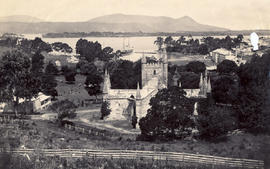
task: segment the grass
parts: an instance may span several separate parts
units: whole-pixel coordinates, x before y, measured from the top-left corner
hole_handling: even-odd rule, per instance
[[[52,157],[38,156],[40,157],[34,156],[30,156],[31,160],[29,161],[26,157],[22,156],[7,154],[3,154],[5,155],[0,155],[0,168],[11,168],[22,169],[26,168],[31,169],[37,168],[42,169],[46,169],[51,168],[58,169],[62,168],[69,169],[90,169],[88,168],[95,169],[128,169],[126,168],[147,169],[153,168],[158,169],[209,169],[233,169],[232,167],[218,166],[192,164],[178,163],[170,161],[145,160],[141,159],[129,159],[131,160],[123,159],[115,159],[93,158],[84,157],[82,158],[66,158]]]
[[[177,140],[166,142],[152,142],[136,141],[136,137],[133,135],[125,134],[105,135],[98,135],[100,136],[83,134],[60,127],[54,123],[46,121],[29,121],[24,124],[20,124],[19,130],[1,127],[0,138],[18,138],[20,145],[24,144],[28,148],[78,148],[101,149],[121,149],[140,150],[163,151],[194,153],[227,157],[269,160],[270,148],[269,149],[270,136],[260,135],[255,136],[250,134],[234,135],[229,137],[227,141],[215,143],[211,143],[200,140],[194,141]],[[95,131],[99,132],[101,131],[97,130]],[[7,131],[9,135],[6,135]]]

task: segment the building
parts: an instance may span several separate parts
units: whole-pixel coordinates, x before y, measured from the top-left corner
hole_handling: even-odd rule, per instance
[[[108,120],[118,120],[129,119],[132,117],[133,113],[129,104],[133,103],[129,100],[133,98],[136,102],[136,115],[139,119],[145,116],[148,108],[149,108],[149,102],[152,97],[157,93],[159,89],[166,88],[168,80],[168,63],[166,51],[158,54],[158,61],[155,63],[148,63],[145,56],[143,55],[141,63],[142,71],[141,70],[142,78],[142,86],[137,85],[137,89],[111,89],[110,76],[109,72],[105,71],[104,83],[103,90],[103,99],[108,101],[110,103],[111,113],[107,119]]]
[[[27,112],[28,113],[37,112],[41,110],[43,110],[49,107],[50,104],[52,103],[51,100],[52,97],[44,94],[40,92],[36,98],[34,96],[30,101],[22,98],[19,99],[18,111],[19,113],[23,113]],[[0,112],[14,112],[14,103],[1,103],[0,106]]]
[[[232,55],[230,50],[228,50],[224,48],[221,48],[217,49],[209,53],[210,58],[217,64],[221,63],[222,61],[226,59],[226,57],[228,57]]]
[[[239,53],[238,49],[234,49],[236,50],[233,52],[229,50],[222,48],[218,49],[217,49],[209,53],[209,55],[212,61],[213,61],[217,64],[218,64],[225,60],[229,60],[233,61],[239,66],[241,64],[245,64],[246,62],[247,61],[241,58],[243,57],[239,56],[238,55]]]
[[[167,56],[166,52],[162,52],[164,53],[159,54],[159,58],[157,63],[147,63],[146,57],[143,55],[141,63],[142,69],[142,88],[138,82],[137,89],[111,89],[110,76],[109,72],[105,71],[104,83],[103,88],[103,99],[110,103],[111,114],[107,118],[106,120],[130,120],[134,114],[138,117],[138,120],[147,115],[147,111],[150,107],[149,103],[151,98],[155,96],[159,89],[167,88],[168,78],[168,63]],[[210,78],[208,77],[208,73],[206,70],[204,77],[201,73],[200,85],[199,83],[200,88],[196,89],[184,89],[188,98],[206,98],[208,93],[211,93],[211,87]],[[180,77],[176,75],[172,78],[175,80],[174,84],[181,87],[181,82],[178,81]],[[135,111],[133,109],[135,106]],[[136,104],[134,107],[134,103]]]

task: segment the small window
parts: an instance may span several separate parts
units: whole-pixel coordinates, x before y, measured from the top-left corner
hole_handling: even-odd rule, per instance
[[[154,70],[153,75],[156,75],[156,70]]]

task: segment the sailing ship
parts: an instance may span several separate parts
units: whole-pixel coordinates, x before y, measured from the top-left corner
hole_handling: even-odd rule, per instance
[[[133,51],[133,47],[130,47],[129,39],[128,38],[128,43],[129,44],[125,45],[125,39],[123,39],[123,49],[121,51],[121,55],[123,56],[131,54]]]

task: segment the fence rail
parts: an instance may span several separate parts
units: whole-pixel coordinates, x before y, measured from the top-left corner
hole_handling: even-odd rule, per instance
[[[264,162],[260,160],[243,159],[235,158],[229,158],[214,156],[195,154],[186,153],[170,152],[164,152],[146,151],[124,150],[103,150],[81,149],[42,149],[38,150],[32,149],[18,149],[20,150],[6,151],[11,153],[26,154],[35,153],[37,152],[46,156],[58,156],[64,158],[79,158],[83,157],[98,158],[126,159],[138,159],[163,160],[180,162],[189,163],[193,163],[209,165],[216,166],[224,166],[242,168],[249,168],[264,169]]]

